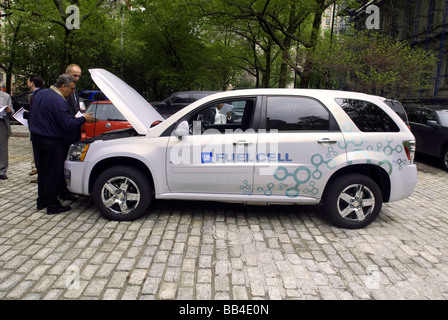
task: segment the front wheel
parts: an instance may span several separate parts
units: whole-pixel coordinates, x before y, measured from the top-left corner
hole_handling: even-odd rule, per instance
[[[106,170],[99,176],[94,185],[93,192],[93,198],[95,203],[101,212],[107,219],[121,221],[130,221],[138,219],[145,214],[152,200],[152,187],[145,175],[135,168],[126,166],[117,166]]]
[[[342,228],[353,229],[362,228],[368,225],[374,221],[381,211],[383,199],[381,191],[376,182],[369,177],[359,174],[351,174],[336,178],[328,187],[323,199],[324,209],[330,221],[337,226]]]

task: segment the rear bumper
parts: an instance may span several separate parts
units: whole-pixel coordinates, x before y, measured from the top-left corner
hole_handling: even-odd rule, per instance
[[[404,199],[410,196],[414,191],[417,185],[418,179],[417,165],[413,164],[411,165],[406,165],[401,167],[394,167],[394,177],[391,177],[391,193],[389,202],[396,201]]]

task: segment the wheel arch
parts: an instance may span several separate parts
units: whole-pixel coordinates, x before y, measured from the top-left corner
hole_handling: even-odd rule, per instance
[[[154,181],[153,176],[149,168],[141,161],[137,159],[128,157],[111,157],[113,158],[108,158],[101,161],[96,164],[92,170],[90,175],[89,182],[89,193],[92,193],[95,182],[101,173],[110,168],[118,165],[123,166],[130,166],[134,168],[139,169],[148,179],[151,185],[153,191],[154,193]]]
[[[445,169],[447,172],[448,170],[448,163],[445,162],[445,155],[448,151],[448,140],[446,140],[440,148],[439,151],[439,156],[443,169]]]
[[[390,198],[391,190],[391,183],[390,178],[388,174],[385,169],[377,165],[371,164],[359,164],[355,165],[351,165],[340,169],[333,174],[327,182],[323,192],[323,196],[324,198],[332,181],[341,176],[349,174],[356,173],[364,175],[369,177],[375,181],[378,185],[381,190],[383,198],[383,202],[388,202]]]

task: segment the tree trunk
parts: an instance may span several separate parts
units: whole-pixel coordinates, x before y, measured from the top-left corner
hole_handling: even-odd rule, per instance
[[[271,46],[270,44],[267,48],[266,53],[265,51],[266,57],[265,55],[266,66],[262,81],[262,87],[265,88],[269,88],[270,86],[271,68]]]
[[[65,28],[65,32],[63,48],[63,54],[61,58],[61,63],[60,68],[61,74],[66,72],[66,68],[67,66],[72,63],[72,56],[71,52],[73,45],[73,36],[72,31],[67,28]]]
[[[304,70],[301,77],[300,86],[302,88],[309,88],[311,75],[312,65],[309,58],[313,55],[317,42],[320,32],[320,28],[322,21],[322,15],[326,8],[327,7],[324,0],[318,0],[318,6],[316,9],[314,17],[312,30],[311,32],[310,39],[308,47],[310,48],[306,55]]]
[[[22,21],[20,20],[17,25],[17,27],[13,29],[13,38],[11,44],[10,62],[9,62],[7,67],[6,68],[6,93],[11,94],[12,79],[12,75],[14,70],[14,64],[16,57],[16,46],[19,32]]]

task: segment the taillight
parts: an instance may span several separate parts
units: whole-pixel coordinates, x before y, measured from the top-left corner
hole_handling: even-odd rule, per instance
[[[408,141],[404,141],[403,144],[408,160],[412,163],[414,162],[415,153],[416,149],[416,144],[415,140],[406,140]]]

